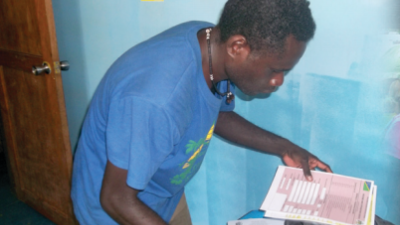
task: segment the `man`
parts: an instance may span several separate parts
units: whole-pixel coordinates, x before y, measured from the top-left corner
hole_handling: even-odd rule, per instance
[[[331,173],[330,167],[305,150],[287,140],[255,126],[232,111],[234,107],[234,90],[237,86],[243,93],[251,95],[274,92],[283,82],[285,73],[291,70],[304,53],[307,42],[314,34],[315,26],[306,0],[230,0],[226,4],[217,27],[205,22],[189,22],[174,27],[130,49],[113,64],[101,82],[94,96],[84,123],[74,163],[72,194],[75,213],[81,224],[191,224],[184,196],[184,186],[197,171],[203,159],[213,132],[230,141],[260,151],[280,156],[287,165],[302,168],[307,179],[311,180],[310,169],[319,168]]]

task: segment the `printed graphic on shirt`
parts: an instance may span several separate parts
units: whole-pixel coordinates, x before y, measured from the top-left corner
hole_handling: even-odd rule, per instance
[[[208,145],[213,134],[214,129],[215,125],[215,121],[214,123],[210,129],[205,139],[201,138],[198,142],[191,140],[189,142],[186,146],[186,154],[192,154],[190,158],[186,161],[178,165],[182,168],[183,172],[180,174],[176,175],[172,178],[171,179],[171,184],[179,185],[183,182],[187,182],[194,174],[197,171],[201,164],[201,161],[197,161],[197,159],[205,154],[205,151],[202,151],[203,147],[203,146]]]

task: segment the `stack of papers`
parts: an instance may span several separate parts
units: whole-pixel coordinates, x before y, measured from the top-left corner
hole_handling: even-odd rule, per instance
[[[314,223],[321,224],[350,225],[374,225],[376,196],[377,188],[373,181],[323,172],[312,171],[313,181],[311,182],[307,181],[301,169],[279,166],[274,179],[266,197],[259,210],[265,211],[265,217],[288,220],[307,221]]]

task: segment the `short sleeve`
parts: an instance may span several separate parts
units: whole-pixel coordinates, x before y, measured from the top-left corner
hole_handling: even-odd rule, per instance
[[[162,108],[151,103],[145,100],[132,97],[128,97],[111,103],[109,113],[106,134],[107,150],[107,154],[109,161],[118,167],[128,170],[127,184],[133,188],[141,190],[145,188],[154,174],[166,158],[173,150],[175,130],[170,118]]]
[[[224,96],[222,102],[221,101],[220,111],[226,112],[229,111],[233,111],[235,107],[235,100],[232,101],[228,104],[226,101],[226,96]],[[222,93],[227,91],[227,81],[223,81],[218,83],[218,87],[217,87]],[[230,90],[235,96],[235,86],[231,81],[230,84]]]

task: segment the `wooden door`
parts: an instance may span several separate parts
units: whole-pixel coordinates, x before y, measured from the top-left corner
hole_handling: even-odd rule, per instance
[[[6,141],[8,159],[11,170],[11,178],[17,197],[57,224],[74,224],[70,195],[70,188],[72,156],[69,139],[59,61],[51,0],[0,0],[0,96],[1,114]],[[52,71],[48,74],[36,75],[32,74],[32,67],[42,65],[45,61]]]

